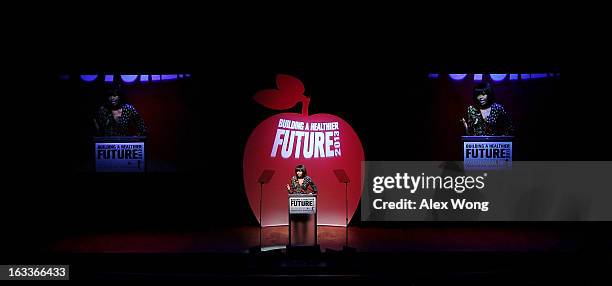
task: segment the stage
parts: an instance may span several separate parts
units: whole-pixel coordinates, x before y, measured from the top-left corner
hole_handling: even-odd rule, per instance
[[[606,239],[595,240],[585,232],[552,231],[555,227],[530,227],[500,226],[476,227],[457,226],[371,227],[349,227],[349,245],[357,251],[341,251],[344,243],[344,227],[319,226],[321,252],[309,251],[288,253],[284,247],[287,241],[286,226],[264,228],[264,251],[250,254],[247,249],[258,245],[259,229],[253,226],[217,228],[191,232],[122,232],[73,235],[51,242],[47,252],[32,254],[19,253],[6,258],[17,263],[71,264],[71,280],[75,280],[190,281],[233,281],[249,283],[256,281],[271,281],[281,283],[303,281],[313,282],[330,281],[388,283],[399,280],[415,285],[446,284],[488,284],[495,280],[495,284],[556,283],[584,283],[587,276],[591,279],[604,274],[611,261],[610,246],[605,243]]]
[[[349,227],[349,246],[362,253],[409,252],[494,252],[566,251],[585,247],[578,234],[559,229],[554,232],[555,227],[477,226],[450,226],[436,227],[432,226],[396,227]],[[259,228],[254,226],[244,226],[240,227],[222,227],[200,231],[184,232],[171,231],[161,232],[114,232],[73,235],[51,242],[49,249],[55,253],[247,253],[250,247],[259,246]],[[345,227],[319,226],[318,241],[322,251],[331,250],[341,250],[345,243]],[[263,228],[263,250],[283,249],[288,243],[287,225]]]

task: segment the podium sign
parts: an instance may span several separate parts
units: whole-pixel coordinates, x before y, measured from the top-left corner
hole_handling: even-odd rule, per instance
[[[94,153],[96,160],[96,172],[145,172],[145,150],[144,137],[97,137],[96,140]]]
[[[474,169],[503,168],[511,166],[512,158],[512,142],[513,136],[463,136],[463,147],[464,167],[467,169]]]
[[[303,196],[297,195],[299,196],[289,196],[289,214],[316,214],[316,195],[301,195]]]

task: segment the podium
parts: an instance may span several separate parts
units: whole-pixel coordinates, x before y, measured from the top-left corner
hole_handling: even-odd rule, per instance
[[[512,136],[462,136],[463,146],[464,169],[480,170],[504,168],[511,167],[512,161],[512,145],[514,137]]]
[[[110,136],[108,137],[94,137],[95,144],[94,153],[96,165],[96,172],[116,172],[120,173],[127,172],[146,172],[145,149],[146,136]]]
[[[288,219],[289,241],[289,247],[294,246],[292,238],[292,227],[294,227],[294,220],[299,219],[303,219],[309,216],[312,216],[314,221],[313,234],[314,232],[314,243],[315,247],[318,244],[317,239],[317,194],[288,194]],[[306,221],[310,222],[310,218]],[[304,246],[303,244],[298,246]]]

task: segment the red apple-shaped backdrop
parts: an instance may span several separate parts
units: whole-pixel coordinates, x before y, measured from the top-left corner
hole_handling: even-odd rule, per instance
[[[309,175],[318,188],[318,225],[328,225],[345,226],[345,185],[339,182],[333,170],[344,169],[350,180],[348,187],[348,216],[350,221],[358,206],[362,188],[361,163],[364,159],[364,152],[358,136],[348,123],[335,115],[327,114],[308,115],[310,98],[305,96],[303,83],[296,78],[286,75],[277,75],[276,80],[277,89],[262,90],[254,95],[255,101],[268,108],[276,110],[284,110],[292,108],[298,103],[302,103],[302,113],[282,113],[269,117],[258,125],[251,134],[244,150],[243,169],[245,189],[252,211],[259,221],[260,187],[258,180],[264,170],[274,170],[274,174],[269,182],[263,186],[262,226],[286,225],[288,221],[288,195],[286,187],[294,173],[295,165],[304,164]]]

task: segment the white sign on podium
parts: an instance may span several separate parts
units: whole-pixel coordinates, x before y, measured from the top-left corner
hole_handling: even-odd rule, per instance
[[[289,198],[289,214],[316,214],[316,195],[302,195],[304,196],[296,195],[290,195]]]

